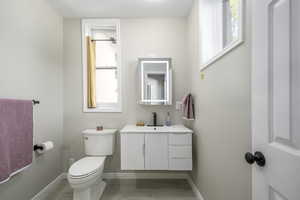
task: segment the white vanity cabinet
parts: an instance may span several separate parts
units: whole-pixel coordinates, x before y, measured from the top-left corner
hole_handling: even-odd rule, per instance
[[[154,128],[146,127],[126,126],[121,131],[121,170],[159,170],[188,171],[192,170],[192,131],[183,126],[160,127]]]

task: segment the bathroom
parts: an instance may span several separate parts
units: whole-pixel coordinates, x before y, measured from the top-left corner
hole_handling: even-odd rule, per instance
[[[300,30],[299,1],[295,0],[118,0],[111,1],[99,0],[29,0],[25,1],[11,0],[0,0],[0,150],[3,151],[6,141],[3,135],[7,120],[1,100],[35,100],[32,107],[32,146],[32,160],[24,169],[7,177],[2,183],[3,164],[0,152],[0,200],[76,200],[139,199],[160,200],[164,199],[215,200],[299,200],[300,177],[297,172],[300,166],[300,137],[296,132],[300,127],[295,123],[299,118],[299,70]],[[101,137],[94,139],[101,144],[104,140],[112,152],[108,153],[102,162],[104,169],[98,175],[107,187],[94,187],[102,193],[94,199],[80,190],[76,193],[70,177],[72,166],[89,155],[85,147],[94,131]],[[160,101],[153,101],[151,89],[145,83],[145,70],[147,62],[165,69]],[[95,44],[101,50],[113,49],[114,59],[107,58],[102,67],[91,63],[92,51],[88,48]],[[183,147],[189,150],[184,162],[177,165],[169,158],[173,148]],[[136,155],[149,154],[158,159],[155,165],[147,165],[147,158],[138,159]],[[138,143],[127,136],[138,136],[142,142],[139,149]],[[38,153],[43,144],[49,145],[49,151]],[[223,32],[232,24],[233,36]],[[273,79],[269,81],[269,59]],[[104,79],[92,81],[91,75]],[[88,163],[83,165],[79,170],[91,167]],[[147,140],[154,141],[153,146],[145,144]],[[231,8],[231,15],[223,15]],[[101,43],[110,46],[101,49]],[[228,21],[228,16],[233,17],[234,21]],[[272,133],[270,137],[268,130],[269,125]],[[269,29],[273,30],[272,34],[267,34]],[[98,148],[106,145],[93,145]],[[179,138],[175,144],[173,138]],[[94,69],[95,74],[87,69]],[[266,146],[262,147],[261,139]],[[114,66],[109,65],[113,60]]]

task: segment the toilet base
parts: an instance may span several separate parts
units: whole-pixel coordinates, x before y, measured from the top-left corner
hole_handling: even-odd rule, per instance
[[[103,193],[106,187],[106,183],[102,180],[100,180],[99,183],[98,183],[94,185],[89,188],[83,189],[74,189],[73,196],[73,200],[99,200]]]

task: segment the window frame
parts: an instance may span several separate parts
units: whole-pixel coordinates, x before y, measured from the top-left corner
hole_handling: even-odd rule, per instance
[[[82,53],[83,87],[83,113],[93,113],[97,112],[102,113],[121,113],[122,111],[122,74],[121,59],[122,61],[121,52],[120,23],[120,19],[82,19],[81,24],[82,22]],[[118,103],[100,103],[102,104],[97,103],[97,108],[88,108],[87,103],[87,51],[86,36],[90,35],[92,29],[107,27],[111,27],[112,26],[116,27],[116,50],[118,59],[117,60],[117,69],[118,91]]]

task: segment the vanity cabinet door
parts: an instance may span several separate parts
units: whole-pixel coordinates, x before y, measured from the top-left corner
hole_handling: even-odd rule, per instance
[[[145,149],[146,147],[145,156],[145,169],[148,170],[168,170],[169,166],[168,165],[168,157],[169,159],[168,152],[168,134],[162,134],[157,133],[153,134],[146,134],[145,137]]]
[[[144,134],[121,134],[121,169],[124,170],[144,170],[145,168],[145,139]]]

